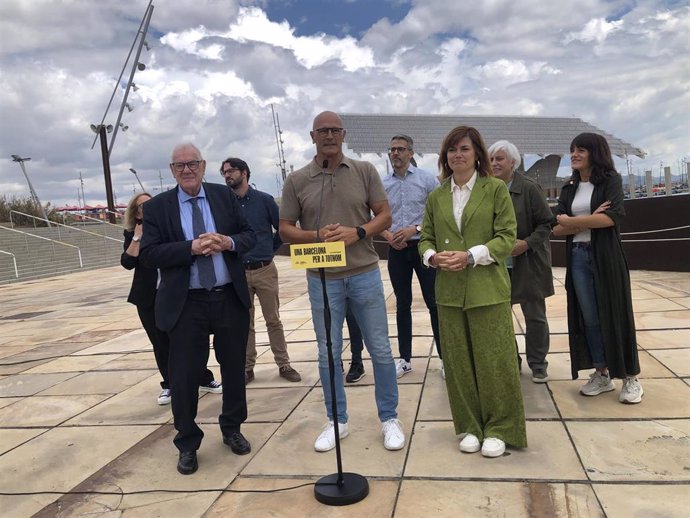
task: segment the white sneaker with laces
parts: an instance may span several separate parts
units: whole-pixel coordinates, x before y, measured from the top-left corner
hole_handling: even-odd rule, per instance
[[[623,386],[619,396],[619,402],[626,404],[635,404],[641,402],[644,392],[640,383],[635,376],[628,376],[623,381]]]
[[[602,374],[598,371],[591,374],[588,382],[580,388],[580,393],[586,396],[595,396],[604,392],[613,391],[615,387],[608,374],[606,375]]]
[[[314,447],[317,452],[324,452],[332,450],[335,446],[335,428],[333,422],[329,421],[323,428],[322,431],[314,443]],[[341,440],[345,438],[349,435],[348,423],[338,423],[339,435]]]
[[[407,373],[412,371],[411,362],[407,362],[407,361],[401,358],[401,359],[396,360],[395,364],[396,370],[396,378],[400,378]]]
[[[464,453],[475,453],[480,450],[481,446],[478,438],[474,435],[469,433],[465,433],[460,442],[459,447],[460,451]]]
[[[388,450],[399,450],[403,448],[405,444],[405,437],[402,428],[402,424],[398,419],[394,418],[382,423],[382,433],[384,437],[384,447]]]
[[[485,438],[481,448],[481,452],[484,457],[494,458],[502,456],[505,451],[505,442],[499,439],[495,438]]]
[[[222,383],[215,380],[213,380],[206,385],[202,385],[198,388],[201,392],[205,392],[218,394],[222,394],[223,390],[222,387]]]
[[[157,399],[157,403],[160,405],[166,405],[171,403],[171,392],[169,388],[163,388]]]

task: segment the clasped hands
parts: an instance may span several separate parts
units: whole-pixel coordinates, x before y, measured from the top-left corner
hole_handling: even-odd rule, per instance
[[[346,247],[360,240],[357,234],[356,228],[342,225],[338,223],[333,224],[329,224],[318,229],[318,235],[321,241],[328,242],[344,241]]]
[[[230,237],[214,232],[200,234],[197,238],[192,241],[192,255],[200,255],[209,256],[223,251],[232,249],[232,242]]]
[[[437,252],[430,260],[432,261],[432,265],[439,269],[446,271],[460,271],[465,269],[468,265],[468,251],[443,251],[441,252]]]
[[[405,227],[399,230],[394,233],[387,230],[381,233],[381,234],[386,240],[393,249],[400,250],[407,248],[407,241],[413,236],[417,233],[415,226]]]

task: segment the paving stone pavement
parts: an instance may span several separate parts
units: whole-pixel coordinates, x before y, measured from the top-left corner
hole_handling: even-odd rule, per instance
[[[591,399],[580,396],[577,390],[589,373],[571,381],[568,353],[564,269],[555,267],[556,295],[547,300],[551,334],[548,384],[534,384],[523,367],[522,386],[526,409],[529,447],[523,450],[509,448],[503,458],[491,459],[459,452],[426,310],[419,290],[414,297],[413,371],[399,380],[400,392],[399,412],[408,441],[403,451],[391,452],[384,450],[373,395],[373,371],[365,352],[366,377],[346,388],[350,413],[350,436],[342,442],[343,468],[367,476],[371,494],[361,502],[347,507],[327,507],[314,500],[313,484],[319,477],[337,471],[334,453],[315,453],[312,444],[325,420],[304,272],[291,270],[288,258],[278,257],[282,317],[293,365],[302,375],[301,383],[290,383],[278,376],[260,310],[257,317],[259,352],[254,381],[248,386],[249,418],[242,430],[253,445],[250,456],[234,456],[222,442],[217,423],[221,397],[210,393],[201,396],[198,419],[206,434],[199,453],[199,471],[190,477],[177,474],[170,407],[156,405],[159,378],[150,345],[140,326],[134,306],[125,302],[132,273],[116,267],[0,286],[0,514],[4,517],[48,516],[313,517],[601,517],[687,517],[690,469],[690,273],[631,271],[645,399],[638,405],[621,405],[617,399],[621,383],[616,381],[616,390]],[[385,264],[381,262],[392,347],[395,355],[395,302]],[[524,350],[524,321],[518,306],[513,309],[519,347]],[[218,377],[220,371],[211,353],[209,366]]]

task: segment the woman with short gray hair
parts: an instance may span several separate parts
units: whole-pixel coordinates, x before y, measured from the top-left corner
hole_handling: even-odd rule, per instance
[[[546,357],[549,350],[549,329],[546,314],[545,298],[554,294],[549,237],[553,220],[553,216],[542,190],[537,182],[517,171],[521,163],[521,158],[517,147],[509,141],[500,140],[488,148],[493,175],[507,184],[515,212],[517,224],[517,240],[510,257],[505,262],[511,277],[511,304],[520,304],[525,320],[525,348],[527,361],[532,373],[532,381],[536,383],[544,383],[548,381],[547,362]],[[519,365],[523,361],[518,354]]]

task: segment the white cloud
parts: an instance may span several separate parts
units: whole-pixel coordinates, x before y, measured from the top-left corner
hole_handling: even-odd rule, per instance
[[[293,24],[271,21],[255,1],[211,0],[157,0],[149,40],[153,50],[141,55],[148,68],[134,77],[140,90],[129,94],[134,111],[123,115],[129,130],[118,135],[111,162],[115,191],[120,199],[130,197],[133,182],[128,167],[135,167],[147,189],[159,187],[158,170],[168,186],[172,180],[167,170],[170,148],[183,139],[196,141],[209,161],[209,180],[220,182],[216,164],[231,153],[247,158],[253,170],[252,179],[263,189],[277,194],[276,148],[269,104],[273,103],[280,116],[287,162],[298,167],[311,158],[314,149],[308,134],[313,116],[323,109],[363,113],[412,113],[577,116],[650,152],[649,160],[635,160],[634,170],[690,155],[690,51],[686,28],[690,25],[690,8],[653,0],[631,4],[621,0],[582,0],[576,4],[532,0],[477,2],[470,11],[466,4],[435,0],[412,0],[410,12],[397,24],[383,17],[359,37],[319,34],[297,36]],[[29,194],[19,168],[8,157],[15,153],[33,157],[27,167],[41,199],[75,203],[78,174],[83,173],[88,202],[103,203],[105,198],[99,148],[90,149],[94,136],[88,124],[99,123],[144,8],[141,0],[102,3],[6,0],[0,3],[0,114],[0,189]],[[431,169],[436,158],[430,155],[423,157]],[[375,164],[383,171],[386,162],[375,156]],[[122,91],[118,92],[113,105],[118,106]]]
[[[270,21],[262,10],[255,8],[241,8],[236,23],[232,24],[227,34],[228,38],[241,42],[251,41],[264,43],[293,51],[296,58],[302,65],[310,69],[323,64],[332,59],[339,60],[346,71],[351,72],[373,65],[373,56],[370,50],[360,46],[356,40],[350,36],[346,36],[340,39],[324,35],[306,37],[302,36],[298,37],[294,35],[294,30],[285,22],[277,23]]]
[[[551,74],[553,75],[561,73],[557,68],[549,66],[544,62],[538,62],[527,64],[522,60],[515,60],[501,59],[496,61],[486,63],[475,67],[474,74],[477,77],[490,83],[498,81],[507,85],[515,83],[533,80],[542,74]]]
[[[608,22],[602,18],[596,18],[589,21],[581,31],[568,33],[564,39],[564,43],[567,44],[574,41],[603,43],[610,34],[623,28],[623,21],[619,20]]]

